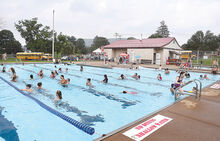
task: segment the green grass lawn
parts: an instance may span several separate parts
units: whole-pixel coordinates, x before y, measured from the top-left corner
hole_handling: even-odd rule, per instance
[[[216,57],[212,59],[200,59],[198,60],[198,64],[200,64],[202,60],[202,65],[208,66],[212,66],[212,65],[214,59],[218,59],[219,65],[220,63],[220,57]],[[197,60],[192,60],[193,65],[194,64],[197,64]]]

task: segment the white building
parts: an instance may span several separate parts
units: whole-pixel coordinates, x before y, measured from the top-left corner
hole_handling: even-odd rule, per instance
[[[138,40],[139,39],[131,40],[118,40],[108,45],[104,46],[104,51],[108,57],[109,59],[114,58],[117,62],[119,58],[121,53],[128,53],[129,55],[129,61],[132,62],[140,61],[141,63],[156,64],[166,64],[166,60],[169,59],[179,59],[179,55],[181,50],[180,46],[177,41],[174,37],[171,37],[167,38],[153,38]]]

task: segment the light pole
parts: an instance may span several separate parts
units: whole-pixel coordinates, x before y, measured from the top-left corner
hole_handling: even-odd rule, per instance
[[[53,10],[53,36],[52,40],[53,38],[52,43],[52,57],[54,60],[54,16],[55,10]]]

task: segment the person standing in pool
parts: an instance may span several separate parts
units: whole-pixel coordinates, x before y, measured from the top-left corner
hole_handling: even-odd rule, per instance
[[[61,84],[65,84],[66,83],[64,77],[64,75],[61,75],[60,78],[61,79],[60,82]]]
[[[11,81],[14,82],[18,81],[15,79],[18,77],[14,76],[13,76]]]
[[[165,70],[165,74],[169,74],[170,73],[167,67]]]
[[[33,80],[33,75],[31,73],[30,78],[30,80]]]
[[[88,87],[92,88],[96,86],[92,85],[91,80],[91,78],[88,78],[86,84],[86,86],[90,86]]]
[[[83,70],[83,66],[81,66],[80,69],[81,73]]]
[[[121,74],[121,75],[119,79],[124,80],[126,79],[125,75]]]
[[[139,79],[138,76],[138,74],[136,72],[132,77],[132,78]]]
[[[53,80],[56,76],[54,72],[52,70],[51,73],[50,78],[53,78]]]
[[[6,72],[6,68],[4,66],[3,69],[2,68],[1,72],[4,73]]]
[[[12,66],[9,70],[9,72],[13,72],[12,73],[11,79],[12,78],[17,75],[16,74],[16,73],[14,68]]]
[[[38,82],[37,84],[37,88],[40,89],[42,89],[42,82]]]
[[[65,69],[66,73],[68,73],[68,68]]]
[[[104,76],[104,80],[101,82],[105,83],[108,83],[108,78],[106,74]]]
[[[62,69],[60,67],[58,70],[59,73],[62,73]]]
[[[32,89],[31,88],[31,84],[27,84],[26,87],[26,89],[20,89],[21,91],[32,92],[34,90]]]
[[[37,74],[41,77],[39,78],[43,78],[44,72],[43,74],[43,70],[39,70],[41,71]]]
[[[55,105],[59,105],[62,99],[62,92],[59,90],[57,90],[56,93],[56,99],[54,101]]]
[[[160,81],[162,81],[162,77],[161,74],[158,74],[157,79]]]

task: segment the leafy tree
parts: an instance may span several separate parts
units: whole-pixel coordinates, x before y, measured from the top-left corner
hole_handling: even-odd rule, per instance
[[[81,38],[80,38],[76,40],[76,48],[75,53],[84,54],[88,53],[87,52],[86,46],[85,45],[85,41]]]
[[[69,37],[67,35],[63,35],[61,32],[57,37],[57,41],[55,49],[57,53],[57,55],[60,51],[62,55],[68,55],[73,54],[75,47],[75,46],[70,40],[69,42]]]
[[[51,40],[52,36],[52,32],[48,26],[43,26],[42,24],[38,23],[37,18],[33,18],[30,20],[22,20],[18,21],[18,22],[15,26],[18,32],[20,32],[21,37],[25,39],[26,43],[26,46],[29,50],[39,52],[48,52],[46,53],[52,52],[52,45]]]
[[[165,38],[169,37],[169,32],[168,27],[165,23],[165,21],[161,21],[160,23],[160,27],[158,27],[157,31],[155,31],[157,32],[148,37],[149,38]]]
[[[182,46],[183,49],[188,50],[192,50],[209,51],[215,51],[219,48],[220,42],[219,37],[215,35],[208,30],[204,35],[203,31],[198,31],[194,34],[192,36],[187,42],[187,43]]]
[[[107,39],[104,37],[100,37],[96,36],[93,40],[93,42],[90,49],[91,51],[96,50],[96,49],[106,45],[110,44],[108,40],[109,39]]]
[[[163,38],[163,36],[157,33],[155,33],[150,36],[147,38]]]
[[[1,31],[0,32],[0,53],[3,54],[1,53],[16,54],[18,52],[22,51],[21,45],[20,42],[15,39],[13,33],[9,30],[3,30]]]
[[[127,40],[135,40],[137,38],[132,37],[128,37]]]
[[[162,36],[164,38],[169,37],[169,32],[168,27],[165,23],[165,21],[161,21],[160,24],[161,24],[160,27],[159,26],[156,32],[157,34]]]
[[[76,38],[73,36],[67,36],[67,40],[71,42],[72,42],[73,45],[76,45]]]

